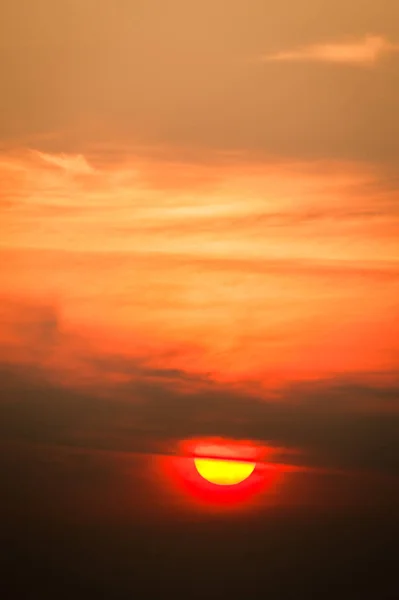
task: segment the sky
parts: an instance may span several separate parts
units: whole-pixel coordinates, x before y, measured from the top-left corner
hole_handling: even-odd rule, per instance
[[[206,437],[246,440],[268,448],[275,461],[315,476],[282,492],[278,502],[327,506],[332,498],[319,478],[343,475],[334,497],[356,505],[362,496],[379,506],[391,505],[398,498],[399,414],[399,120],[399,4],[394,0],[281,0],[275,4],[256,0],[203,0],[199,2],[140,0],[7,0],[0,5],[0,383],[2,390],[1,444],[8,456],[12,498],[39,493],[24,475],[15,483],[15,471],[30,472],[23,457],[37,457],[32,473],[44,462],[53,478],[48,456],[62,456],[55,464],[73,474],[76,491],[83,481],[116,481],[125,491],[124,453],[162,457],[177,453],[183,440]],[[81,453],[92,469],[81,473],[70,453]],[[103,507],[102,518],[114,512],[111,498]],[[83,515],[85,502],[77,490],[77,502]]]

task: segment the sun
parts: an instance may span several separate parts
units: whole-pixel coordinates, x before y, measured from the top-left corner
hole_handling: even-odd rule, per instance
[[[256,463],[252,462],[236,460],[231,460],[211,458],[195,458],[194,460],[195,466],[199,474],[207,481],[213,484],[225,486],[234,485],[238,484],[248,479],[255,469]]]

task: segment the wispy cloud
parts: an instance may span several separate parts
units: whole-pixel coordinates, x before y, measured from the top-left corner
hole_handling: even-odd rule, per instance
[[[260,163],[241,160],[185,164],[137,155],[120,160],[67,155],[19,152],[0,154],[1,203],[0,296],[17,296],[21,302],[0,312],[0,359],[29,362],[36,359],[63,371],[62,377],[71,381],[71,369],[79,380],[98,379],[105,369],[89,370],[79,350],[83,333],[99,351],[99,346],[135,360],[153,379],[172,378],[184,371],[225,381],[257,380],[267,388],[272,380],[394,368],[399,357],[396,300],[398,293],[398,237],[397,183],[369,165],[267,161]],[[37,300],[45,307],[54,302],[58,311],[35,310],[33,322],[27,317],[26,300]],[[72,342],[67,331],[79,330],[79,342]],[[118,380],[126,374],[113,373]]]
[[[76,175],[85,174],[93,174],[93,168],[89,164],[84,156],[80,155],[67,155],[63,154],[57,155],[39,152],[37,151],[36,153],[38,157],[49,164],[53,165],[61,169],[72,173]]]
[[[371,66],[384,56],[390,54],[399,52],[399,45],[391,42],[382,36],[374,35],[369,35],[356,40],[323,43],[305,46],[291,50],[278,52],[273,54],[265,55],[261,57],[262,62],[321,62]]]

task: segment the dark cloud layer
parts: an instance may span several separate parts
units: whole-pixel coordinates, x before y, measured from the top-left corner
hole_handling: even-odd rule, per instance
[[[279,390],[279,398],[266,400],[198,380],[192,391],[181,391],[175,386],[176,381],[196,381],[182,373],[166,370],[146,370],[132,364],[132,378],[130,382],[110,387],[105,396],[103,390],[77,391],[47,382],[43,373],[3,364],[1,371],[1,387],[3,391],[1,430],[1,438],[44,443],[66,444],[115,451],[174,452],[179,440],[194,436],[223,436],[236,438],[260,440],[266,444],[302,451],[294,460],[304,465],[350,469],[377,470],[381,472],[397,472],[399,468],[399,413],[396,403],[399,396],[399,384],[384,386],[356,381],[321,381],[315,386],[294,384],[288,389]],[[375,407],[383,406],[388,402],[390,409],[377,411]],[[126,362],[120,368],[127,370]]]

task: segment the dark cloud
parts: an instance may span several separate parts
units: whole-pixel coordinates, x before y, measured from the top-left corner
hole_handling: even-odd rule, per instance
[[[48,345],[54,344],[60,333],[61,321],[59,312],[52,301],[46,302],[30,302],[23,298],[19,298],[14,295],[10,296],[1,295],[0,298],[0,324],[3,330],[8,327],[12,328],[18,338],[23,338],[31,347],[36,347],[39,342]]]
[[[266,444],[300,450],[299,461],[308,466],[374,470],[393,473],[399,471],[399,412],[397,404],[399,386],[398,382],[384,385],[347,380],[320,381],[314,385],[293,384],[288,388],[279,390],[279,398],[263,399],[200,380],[190,389],[182,389],[175,385],[178,380],[194,382],[194,379],[174,370],[147,370],[133,364],[131,381],[109,387],[105,395],[104,390],[76,391],[47,381],[45,375],[35,370],[29,372],[23,367],[2,365],[0,374],[3,397],[2,404],[1,437],[8,440],[20,439],[32,442],[63,444],[118,451],[163,452],[175,450],[177,441],[192,436],[221,436],[262,441]],[[125,362],[120,369],[126,373],[129,369]],[[383,410],[384,403],[388,403],[390,408]]]
[[[276,460],[288,460],[302,465],[335,468],[372,470],[391,473],[399,472],[399,373],[370,373],[357,375],[343,375],[326,379],[285,384],[266,396],[243,386],[239,388],[215,383],[210,375],[198,376],[183,369],[152,367],[150,355],[133,358],[122,355],[94,353],[81,346],[76,369],[91,372],[90,380],[80,387],[58,383],[58,376],[40,363],[53,353],[65,335],[60,311],[50,305],[32,305],[21,300],[11,299],[2,303],[2,329],[9,319],[12,333],[18,338],[18,348],[27,348],[27,358],[24,363],[3,359],[0,369],[1,406],[0,439],[117,451],[140,452],[176,452],[178,441],[195,436],[220,436],[261,441],[267,445],[287,449],[288,454],[282,452]]]

